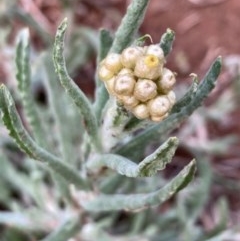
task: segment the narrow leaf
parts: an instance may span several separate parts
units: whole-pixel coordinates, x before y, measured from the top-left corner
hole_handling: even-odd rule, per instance
[[[68,162],[69,164],[69,158],[72,154],[74,150],[73,151],[73,146],[71,142],[71,138],[69,136],[69,129],[66,125],[66,122],[70,123],[72,122],[68,121],[68,115],[66,115],[66,110],[63,106],[63,101],[62,101],[64,93],[59,82],[58,83],[56,75],[54,72],[54,68],[53,64],[49,55],[48,54],[43,59],[44,63],[44,67],[46,71],[46,75],[44,82],[46,89],[48,98],[49,106],[51,110],[52,116],[56,125],[57,130],[59,130],[55,134],[57,138],[56,138],[58,143],[61,155],[62,158],[64,162]]]
[[[96,89],[95,94],[95,102],[93,106],[94,110],[96,114],[96,116],[100,124],[103,109],[107,102],[109,98],[109,95],[105,86],[102,82]]]
[[[134,194],[126,195],[122,194],[110,195],[101,195],[94,197],[90,197],[89,200],[82,198],[79,201],[83,208],[88,211],[95,212],[103,211],[120,210],[129,210],[133,211],[135,210],[147,208],[150,206],[160,205],[179,191],[187,185],[191,181],[193,177],[195,172],[196,166],[195,160],[191,161],[183,170],[164,187],[154,192],[146,194]]]
[[[111,47],[113,40],[113,39],[109,31],[105,29],[101,29],[100,31],[100,35],[99,37],[100,43],[98,57],[98,63],[105,58]]]
[[[29,123],[30,127],[37,142],[42,146],[46,146],[45,136],[44,129],[41,122],[40,118],[35,105],[33,96],[31,92],[31,72],[29,58],[29,33],[28,29],[23,29],[19,35],[19,39],[16,50],[16,60],[17,72],[16,77],[18,81],[18,88],[21,94],[23,105],[26,115],[27,120]]]
[[[39,190],[43,190],[41,184],[45,185],[44,184],[43,182],[31,182],[28,174],[21,172],[15,168],[13,164],[9,161],[2,151],[0,149],[0,163],[1,167],[0,172],[1,182],[10,192],[12,188],[13,188],[19,192],[21,192],[25,194],[23,195],[29,196],[34,200],[39,207],[42,207],[42,203],[43,199],[42,196],[38,195]],[[10,204],[9,201],[8,204]]]
[[[91,104],[88,99],[84,94],[78,87],[70,77],[68,73],[66,68],[65,59],[63,54],[64,48],[64,37],[67,26],[67,19],[64,19],[60,26],[59,26],[56,34],[54,47],[53,54],[53,59],[55,67],[55,71],[56,71],[59,77],[60,81],[62,85],[73,101],[79,109],[84,119],[85,127],[86,125],[86,130],[90,137],[92,142],[95,146],[95,147],[99,149],[100,145],[98,133],[98,129],[96,116],[94,114]]]
[[[99,121],[101,120],[102,111],[109,97],[109,95],[102,81],[99,80],[97,72],[95,75],[96,85],[95,95],[94,110]],[[111,37],[110,32],[104,29],[100,30],[100,37],[99,35],[100,41],[99,52],[98,54],[97,61],[98,65],[106,56],[112,44],[113,40],[112,35]]]
[[[99,61],[107,54],[110,42],[112,42],[112,45],[109,52],[113,52],[120,53],[125,48],[130,45],[142,22],[149,0],[144,0],[140,1],[136,0],[133,0],[129,6],[125,15],[115,35],[113,43],[108,32],[102,31],[100,37],[102,40],[101,42],[107,47],[103,47],[100,53]],[[95,98],[95,105],[94,107],[97,118],[100,119],[101,115],[101,112],[107,101],[109,96],[103,83],[99,83],[99,81],[97,81],[99,88],[96,89]]]
[[[188,90],[187,91],[180,100],[178,100],[176,104],[173,107],[171,111],[171,114],[175,113],[180,112],[182,108],[183,108],[191,102],[195,96],[196,92],[198,88],[198,82],[197,78],[194,78],[192,83]]]
[[[214,228],[202,235],[195,240],[200,241],[211,241],[224,240],[224,238],[222,239],[218,236],[222,236],[222,232],[227,229],[229,216],[227,201],[225,198],[221,198],[217,203],[216,210],[219,215],[218,216],[218,222]],[[232,237],[231,234],[230,236]],[[225,240],[227,240],[226,238]]]
[[[173,43],[175,38],[175,34],[174,31],[168,28],[166,32],[162,36],[159,44],[160,46],[163,50],[165,56],[166,56],[171,52]]]
[[[178,143],[178,139],[174,137],[170,138],[158,148],[155,152],[148,156],[141,162],[138,165],[134,162],[124,157],[117,155],[113,154],[109,154],[97,155],[88,164],[88,169],[94,169],[98,167],[106,166],[112,169],[117,171],[119,174],[124,175],[128,177],[137,177],[142,176],[147,177],[155,175],[157,171],[165,169],[166,165],[171,161],[177,147]]]
[[[128,133],[134,132],[137,129],[141,129],[145,124],[146,126],[146,121],[141,120],[137,118],[134,116],[132,117],[131,117],[129,121],[127,123],[124,128],[124,131]]]
[[[105,153],[109,153],[111,149],[116,146],[126,133],[123,133],[123,129],[124,125],[129,119],[129,114],[126,110],[122,105],[118,104],[115,98],[110,98],[106,106],[104,113],[104,118],[102,121],[101,134],[102,132],[102,147]]]
[[[122,21],[115,35],[115,36],[110,52],[114,52],[119,53],[131,43],[141,24],[148,4],[149,0],[140,0],[142,1],[137,0],[133,0],[131,4],[129,6],[126,14],[122,20]]]
[[[28,210],[15,212],[5,211],[0,211],[0,224],[5,226],[12,227],[25,231],[45,232],[49,232],[50,231],[50,227],[49,223],[53,223],[56,222],[52,216],[48,215],[44,212],[41,210],[37,209],[33,210],[33,209]]]
[[[69,166],[62,162],[56,157],[50,153],[49,153],[37,145],[37,144],[29,135],[25,129],[16,110],[12,96],[4,85],[0,85],[0,109],[2,118],[5,125],[9,131],[10,137],[11,135],[20,148],[32,158],[47,164],[52,170],[60,174],[69,184],[72,183],[79,187],[79,188],[88,189],[88,185],[80,176],[76,170],[69,167]]]
[[[179,215],[179,219],[182,223],[184,227],[183,231],[187,233],[189,232],[196,221],[199,216],[202,212],[208,199],[211,185],[212,181],[212,172],[209,159],[205,158],[201,154],[201,158],[199,155],[198,167],[197,165],[198,171],[198,177],[194,184],[189,187],[185,189],[178,195],[177,200],[177,211]]]
[[[188,103],[184,102],[181,102],[182,108],[176,112],[169,115],[170,116],[158,124],[152,126],[148,128],[118,149],[115,152],[124,156],[128,156],[128,154],[133,152],[134,150],[143,148],[151,141],[158,140],[162,136],[167,134],[174,129],[180,125],[180,123],[193,113],[202,103],[214,87],[217,79],[220,73],[222,64],[221,63],[221,57],[218,57],[214,62],[206,75],[202,81],[199,85],[196,91],[194,91],[195,95],[190,98],[188,98],[189,102]],[[182,106],[183,103],[186,105]]]
[[[153,176],[157,171],[165,169],[166,165],[171,162],[172,159],[174,155],[178,145],[178,139],[175,137],[171,137],[173,138],[170,138],[164,143],[153,153],[147,157],[138,165],[139,167],[139,172],[140,176]]]
[[[78,217],[71,217],[71,218],[67,220],[59,227],[46,237],[47,238],[42,239],[42,241],[64,241],[68,240],[77,234],[80,230],[80,218]]]
[[[105,177],[103,181],[99,183],[99,190],[103,193],[108,194],[115,193],[119,186],[120,185],[126,180],[125,176],[119,175],[117,173],[113,173],[115,174]]]

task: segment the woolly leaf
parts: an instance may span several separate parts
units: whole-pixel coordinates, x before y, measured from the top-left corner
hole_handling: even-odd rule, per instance
[[[10,212],[12,211],[0,211],[0,224],[9,227],[13,227],[23,231],[46,231],[44,232],[49,231],[49,223],[56,222],[52,216],[50,215],[45,214],[47,213],[39,209],[30,209],[23,211]]]
[[[139,28],[141,24],[148,4],[149,0],[143,0],[141,1],[137,0],[133,0],[131,4],[129,6],[126,14],[122,20],[122,21],[115,35],[115,36],[110,52],[114,52],[119,53],[123,51],[132,41]]]
[[[17,72],[16,77],[18,81],[18,88],[21,94],[23,105],[26,115],[26,117],[29,123],[30,127],[33,132],[33,136],[35,137],[37,142],[42,146],[46,146],[44,129],[41,123],[39,115],[34,104],[34,100],[33,96],[31,92],[31,73],[29,59],[29,33],[28,29],[23,29],[19,35],[19,39],[16,50],[16,62]]]
[[[139,171],[140,176],[153,176],[157,171],[165,169],[166,165],[171,162],[172,159],[175,153],[176,149],[178,145],[178,139],[175,137],[171,137],[173,138],[170,138],[157,149],[157,150],[147,157],[138,165]]]
[[[97,73],[96,74],[95,78],[96,82],[95,99],[94,106],[94,110],[96,114],[98,120],[100,120],[101,119],[102,111],[109,97],[109,95],[102,81],[99,80]],[[100,43],[98,56],[97,61],[97,63],[100,63],[106,56],[112,44],[113,40],[112,35],[111,37],[110,32],[104,29],[100,30]]]
[[[47,238],[42,239],[42,241],[65,241],[72,237],[78,233],[80,229],[80,218],[78,217],[72,217],[67,220],[55,230],[46,237]]]
[[[68,115],[66,115],[66,109],[62,108],[64,103],[66,106],[66,102],[63,102],[64,94],[65,94],[62,89],[60,84],[57,80],[56,74],[54,73],[54,69],[52,61],[49,55],[48,54],[43,59],[44,63],[44,67],[46,72],[46,76],[44,82],[46,89],[48,98],[49,106],[51,110],[52,116],[56,125],[57,130],[59,130],[55,134],[57,143],[58,143],[60,150],[61,156],[64,162],[70,162],[68,159],[72,154],[74,150],[71,140],[69,128],[64,124],[67,123],[71,124],[71,120],[68,119]]]
[[[174,31],[168,28],[166,32],[162,36],[159,44],[162,49],[163,49],[164,55],[165,56],[166,56],[171,52],[173,43],[175,38],[175,34]]]
[[[79,109],[84,119],[85,127],[86,125],[86,130],[90,137],[92,142],[96,146],[94,147],[100,148],[100,145],[98,133],[98,129],[96,116],[94,114],[91,104],[88,99],[84,94],[78,87],[70,77],[68,73],[66,68],[65,59],[63,54],[64,48],[64,37],[67,26],[67,19],[64,19],[58,28],[55,39],[53,54],[53,59],[56,73],[57,73],[59,78],[62,85],[65,89],[68,94]]]
[[[171,197],[180,190],[188,184],[192,179],[195,172],[196,166],[195,160],[191,161],[181,172],[166,185],[162,188],[154,192],[146,194],[132,194],[126,195],[122,194],[110,195],[101,195],[93,197],[90,194],[89,198],[81,198],[78,200],[85,210],[93,212],[105,211],[118,210],[123,210],[121,209],[132,211],[146,208],[152,206],[159,205]]]
[[[0,85],[0,109],[2,118],[5,125],[9,131],[10,137],[11,135],[20,148],[32,158],[47,164],[52,170],[60,174],[67,182],[72,183],[78,186],[79,188],[88,189],[88,184],[79,176],[78,172],[59,160],[59,159],[50,153],[49,153],[37,145],[37,144],[29,135],[25,129],[16,110],[12,97],[10,93],[4,85]]]
[[[177,207],[180,218],[180,219],[184,225],[188,223],[194,223],[201,213],[208,199],[211,185],[212,172],[209,160],[201,157],[201,160],[198,161],[198,178],[193,185],[185,189],[178,195],[177,202]]]
[[[222,240],[221,237],[220,237],[223,231],[226,230],[228,222],[229,213],[228,212],[228,207],[227,202],[225,198],[220,198],[222,199],[218,200],[216,207],[216,213],[218,213],[218,221],[215,227],[214,227],[209,231],[202,235],[195,240],[200,241],[205,240],[208,241],[213,241]]]
[[[155,152],[148,156],[141,162],[138,165],[132,161],[119,155],[111,154],[96,155],[90,162],[88,165],[89,169],[94,169],[98,167],[106,166],[112,169],[117,171],[119,174],[124,175],[129,177],[148,176],[153,176],[158,170],[162,170],[167,166],[165,165],[171,161],[177,147],[178,143],[178,139],[174,137],[170,138],[158,148]]]
[[[140,1],[136,0],[133,0],[129,6],[125,15],[115,35],[113,43],[110,34],[105,30],[100,31],[100,39],[102,44],[102,48],[100,48],[99,60],[105,57],[108,51],[113,52],[120,53],[131,43],[141,24],[148,4],[149,0],[144,0]],[[99,83],[97,80],[97,84],[96,95],[95,93],[96,99],[94,108],[97,118],[100,119],[102,110],[106,103],[108,99],[108,94],[105,87],[103,83]],[[109,51],[109,45],[112,41],[112,45]]]
[[[188,90],[180,100],[178,101],[177,102],[173,107],[171,111],[171,114],[175,113],[180,112],[182,108],[183,108],[191,102],[195,96],[196,92],[198,88],[198,79],[196,78],[194,78],[192,83],[189,89]]]
[[[109,31],[105,29],[101,29],[100,32],[100,37],[99,35],[100,41],[99,51],[98,58],[98,62],[99,62],[105,58],[109,51],[113,41],[113,39]]]

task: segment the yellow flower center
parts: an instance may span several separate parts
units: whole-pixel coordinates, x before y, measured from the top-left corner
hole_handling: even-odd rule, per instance
[[[159,60],[157,56],[150,54],[151,55],[147,55],[144,60],[145,64],[149,67],[151,68],[155,67],[159,65]]]

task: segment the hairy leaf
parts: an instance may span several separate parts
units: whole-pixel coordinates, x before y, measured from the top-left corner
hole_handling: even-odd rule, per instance
[[[72,217],[67,220],[59,227],[47,236],[46,238],[42,239],[42,241],[64,241],[68,240],[78,233],[80,230],[80,218],[78,217]]]
[[[0,85],[0,109],[2,118],[5,125],[9,131],[9,133],[14,139],[20,148],[32,158],[47,164],[52,170],[58,173],[67,181],[76,185],[80,188],[84,188],[87,189],[88,187],[87,183],[81,178],[77,171],[69,167],[69,166],[62,162],[56,157],[50,153],[38,146],[36,142],[31,138],[25,129],[16,110],[12,96],[4,85]]]
[[[155,152],[148,156],[141,162],[137,164],[130,160],[121,156],[112,154],[108,154],[98,155],[90,162],[88,166],[90,169],[94,169],[97,167],[106,166],[112,169],[117,171],[119,174],[124,175],[130,177],[135,177],[144,176],[146,177],[155,175],[158,170],[163,170],[166,166],[167,163],[171,162],[173,156],[177,147],[178,143],[178,139],[174,137],[170,138],[158,148]]]
[[[100,35],[99,38],[100,42],[98,58],[98,62],[99,62],[105,58],[109,51],[111,47],[113,40],[113,39],[109,31],[105,29],[101,29],[100,31]]]
[[[102,81],[99,80],[97,72],[95,75],[96,84],[95,95],[94,110],[99,121],[101,120],[102,111],[109,97],[109,95]],[[100,37],[100,43],[98,56],[97,61],[98,64],[105,58],[112,44],[113,40],[112,35],[111,37],[110,32],[104,29],[102,29],[101,31],[100,29],[100,34],[99,39]]]
[[[34,104],[34,100],[33,96],[31,92],[31,74],[29,58],[29,33],[28,29],[25,29],[20,32],[16,52],[16,60],[17,72],[16,77],[18,81],[18,88],[21,94],[23,105],[26,115],[26,117],[30,125],[30,127],[37,142],[42,146],[46,146],[45,135],[44,129],[41,122],[39,115]]]
[[[62,85],[65,89],[67,93],[72,99],[73,101],[79,109],[84,119],[85,127],[86,125],[86,130],[90,137],[92,142],[98,150],[100,147],[98,132],[97,120],[95,115],[91,104],[88,99],[85,95],[74,82],[70,77],[68,73],[66,68],[65,59],[63,54],[64,48],[64,37],[67,26],[67,19],[64,19],[60,26],[59,26],[56,34],[53,55],[53,59],[55,67],[55,71],[56,71],[59,77],[60,81]]]
[[[78,200],[81,205],[88,211],[95,212],[104,211],[119,210],[123,210],[121,209],[132,211],[145,208],[152,206],[159,205],[171,197],[176,193],[186,186],[192,179],[195,172],[196,166],[195,160],[191,161],[181,172],[166,185],[162,188],[154,192],[145,194],[132,194],[126,195],[122,194],[110,195],[101,195],[93,197],[86,198],[82,198]]]
[[[149,0],[140,0],[142,1],[137,0],[133,0],[131,4],[129,6],[126,14],[122,20],[122,21],[115,35],[115,36],[110,52],[114,52],[119,53],[124,49],[131,43],[141,24],[148,4]]]
[[[173,43],[175,38],[175,34],[174,31],[168,28],[166,32],[162,36],[159,44],[160,46],[163,50],[165,56],[166,56],[171,52]]]

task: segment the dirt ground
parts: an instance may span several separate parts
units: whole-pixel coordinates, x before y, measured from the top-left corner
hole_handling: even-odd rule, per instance
[[[240,30],[240,0],[235,0],[151,0],[147,12],[145,19],[140,29],[141,34],[150,34],[154,42],[158,42],[162,34],[168,27],[176,32],[176,39],[174,45],[174,49],[169,57],[167,66],[178,73],[179,82],[185,80],[190,81],[189,74],[194,72],[202,77],[209,67],[211,63],[218,55],[222,55],[223,59],[230,55],[240,55],[240,46],[239,42]],[[80,25],[84,25],[98,29],[102,27],[113,30],[117,27],[125,11],[129,1],[121,0],[103,0],[99,1],[93,0],[65,1],[68,6],[63,12],[63,6],[58,0],[37,0],[33,1],[27,0],[19,0],[19,7],[33,16],[48,32],[52,36],[54,36],[56,28],[59,23],[70,11],[74,11],[72,21]],[[239,142],[229,151],[228,155],[212,160],[215,167],[222,175],[237,181],[240,181],[240,163]],[[235,109],[228,118],[227,124],[220,123],[217,125],[209,124],[209,131],[211,136],[220,138],[226,134],[233,133],[240,135],[240,127],[239,123],[240,113],[240,109]],[[83,89],[89,93],[93,93],[93,81],[94,61],[93,64],[88,64],[79,71],[79,76],[84,76],[84,82],[79,78],[75,79]],[[227,88],[231,85],[234,77],[225,67],[220,77],[218,88],[208,101],[210,103]],[[237,194],[229,193],[224,193],[229,196],[230,206],[233,213],[240,210],[240,200]],[[21,23],[12,21],[13,27],[12,36],[13,38]],[[36,45],[42,46],[33,30],[32,35],[33,41]],[[216,188],[214,192],[214,197],[219,196],[223,193]],[[240,221],[240,215],[236,218]]]

